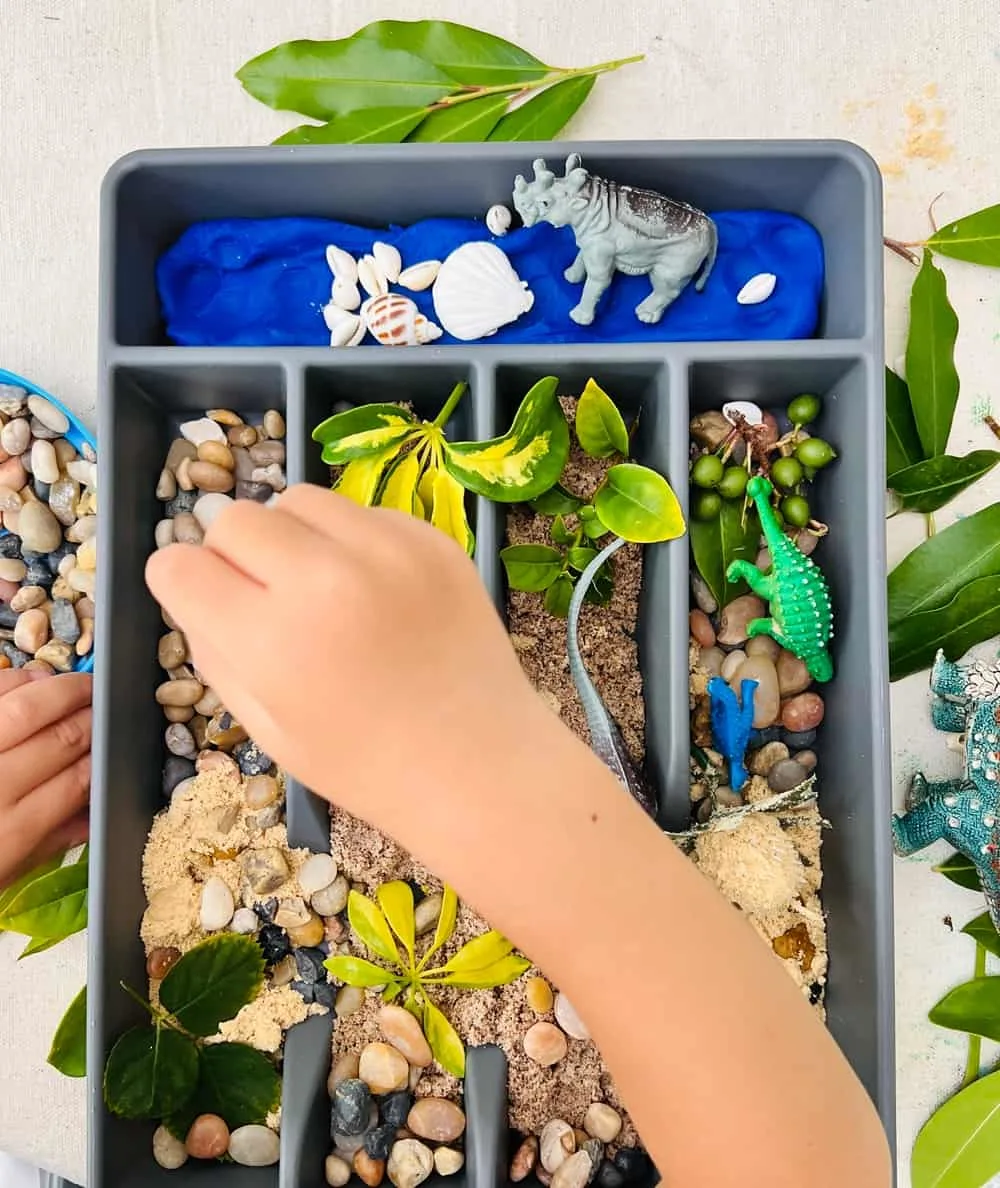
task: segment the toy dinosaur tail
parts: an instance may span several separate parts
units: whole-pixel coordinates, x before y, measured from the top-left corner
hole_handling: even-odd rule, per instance
[[[718,234],[715,222],[708,218],[710,242],[709,250],[701,275],[695,285],[696,291],[702,291],[706,285],[715,263],[718,245]]]

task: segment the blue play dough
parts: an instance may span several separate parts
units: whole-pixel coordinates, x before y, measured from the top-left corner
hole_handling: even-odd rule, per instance
[[[572,230],[541,224],[495,239],[536,298],[532,310],[484,341],[494,344],[793,339],[812,337],[817,327],[824,272],[822,241],[813,227],[797,217],[773,211],[738,211],[713,214],[719,233],[718,256],[709,281],[701,294],[690,284],[656,325],[644,325],[633,311],[651,289],[647,278],[618,275],[599,303],[594,325],[580,328],[569,317],[583,286],[568,284],[561,275],[577,254]],[[375,231],[326,219],[273,218],[256,220],[230,219],[191,225],[157,263],[157,280],[168,337],[185,346],[318,346],[330,343],[321,308],[329,301],[332,277],[325,258],[325,246],[332,243],[358,257],[371,251],[375,239],[396,245],[406,267],[430,259],[443,260],[463,242],[492,239],[481,222],[464,219],[430,219],[402,228]],[[735,297],[752,275],[774,272],[778,282],[771,297],[758,305],[740,306]],[[431,290],[409,295],[428,318],[437,323]],[[437,344],[458,342],[446,333]]]

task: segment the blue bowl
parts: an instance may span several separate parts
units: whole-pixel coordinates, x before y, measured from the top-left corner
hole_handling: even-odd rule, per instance
[[[70,425],[64,437],[80,452],[84,443],[96,451],[97,446],[96,439],[69,409],[44,389],[13,372],[0,368],[0,385],[10,385],[18,387],[30,394],[42,397],[58,409],[68,418]],[[73,669],[80,672],[92,672],[94,664],[94,654],[93,649],[90,654],[76,661]],[[6,529],[0,529],[0,535],[7,535]]]

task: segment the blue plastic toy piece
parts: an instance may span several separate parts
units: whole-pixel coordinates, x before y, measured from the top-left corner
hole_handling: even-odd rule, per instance
[[[739,700],[736,694],[722,677],[712,677],[708,685],[710,700],[710,723],[714,746],[728,762],[730,775],[730,785],[734,792],[739,792],[748,779],[748,773],[744,765],[744,758],[749,741],[754,711],[754,694],[759,682],[748,679],[742,680]]]
[[[42,397],[62,412],[69,421],[69,428],[64,437],[79,451],[84,444],[89,445],[96,453],[97,446],[95,437],[88,431],[74,414],[61,402],[45,390],[27,379],[11,371],[0,368],[0,385],[12,385],[24,390],[30,394]],[[90,654],[76,661],[74,669],[79,672],[92,672],[94,664],[94,654],[93,649]],[[7,535],[7,529],[0,529],[0,535]]]

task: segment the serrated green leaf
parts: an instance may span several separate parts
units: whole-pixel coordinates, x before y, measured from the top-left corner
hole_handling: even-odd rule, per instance
[[[959,219],[939,229],[926,242],[927,247],[938,253],[975,264],[1000,267],[1000,204],[989,207]]]
[[[281,1079],[268,1055],[244,1044],[226,1042],[204,1046],[200,1052],[197,1081],[191,1096],[164,1121],[168,1129],[178,1137],[186,1135],[195,1118],[208,1112],[222,1117],[231,1131],[242,1126],[264,1123],[268,1115],[279,1107],[281,1099]]]
[[[499,555],[506,571],[508,584],[511,589],[535,592],[547,590],[559,576],[563,567],[563,556],[557,549],[544,545],[526,544],[508,546],[501,550]]]
[[[594,507],[601,522],[610,531],[628,541],[650,543],[674,539],[684,534],[685,524],[679,501],[665,478],[648,468],[632,463],[623,463],[611,467],[594,499]]]
[[[452,1025],[443,1013],[425,996],[423,1007],[423,1030],[435,1059],[446,1071],[459,1078],[463,1078],[465,1074],[465,1050],[460,1038]]]
[[[923,461],[925,457],[917,430],[906,382],[887,367],[885,373],[886,435],[886,474],[890,477],[897,472]]]
[[[958,319],[949,301],[944,273],[935,266],[930,252],[926,251],[911,292],[910,317],[906,355],[906,376],[915,423],[924,454],[928,459],[943,454],[946,449],[959,393],[959,381],[953,357],[958,328]]]
[[[888,578],[888,617],[890,625],[898,623],[909,616],[944,606],[965,586],[978,578],[1000,575],[1000,503],[995,503],[941,530],[913,550],[893,569]]]
[[[87,895],[88,869],[86,865],[75,864],[53,870],[24,884],[8,903],[6,913],[0,920],[0,930],[16,932],[34,938],[43,939],[55,937],[62,939],[84,929],[87,924]]]
[[[68,1077],[78,1078],[86,1076],[86,1033],[87,1011],[87,989],[85,985],[71,1003],[60,1022],[52,1041],[47,1059],[49,1065]]]
[[[976,891],[981,891],[981,883],[975,867],[969,858],[962,854],[956,852],[943,862],[932,868],[936,873],[940,873],[954,883],[964,888]]]
[[[435,472],[433,484],[433,497],[430,519],[431,524],[456,541],[470,557],[474,553],[475,539],[468,521],[465,508],[465,488],[448,470],[440,469]]]
[[[757,555],[760,527],[755,511],[751,508],[744,509],[742,503],[724,500],[718,517],[707,521],[692,519],[689,525],[689,537],[696,568],[719,606],[724,606],[747,589],[744,583],[731,583],[727,577],[729,566],[736,560],[753,561]]]
[[[509,431],[500,437],[484,442],[444,443],[444,460],[449,472],[467,489],[496,502],[521,502],[533,500],[551,488],[559,479],[569,454],[569,429],[558,398],[558,378],[549,376],[534,385],[521,402]]]
[[[30,884],[61,867],[65,854],[59,854],[49,859],[28,871],[0,892],[0,921],[7,913],[9,906],[21,891]]]
[[[425,106],[385,107],[363,109],[318,125],[314,124],[301,125],[278,137],[273,143],[277,145],[295,145],[347,143],[401,143],[424,119],[429,109]]]
[[[910,1161],[911,1188],[980,1188],[993,1180],[1000,1171],[1000,1071],[982,1078],[949,1099],[933,1114],[917,1135]]]
[[[389,447],[377,454],[367,457],[353,460],[346,465],[332,488],[335,492],[362,506],[372,506],[386,469],[401,447],[397,444]]]
[[[335,979],[350,985],[361,988],[369,988],[393,984],[395,974],[392,971],[363,959],[351,956],[335,956],[327,959],[324,964],[326,968]]]
[[[455,79],[434,63],[404,49],[387,47],[360,32],[350,37],[329,41],[300,40],[283,43],[248,61],[235,75],[250,95],[271,108],[291,111],[325,121],[370,108],[401,107],[425,107],[459,89]]]
[[[567,558],[570,568],[581,574],[584,570],[597,555],[597,549],[581,546],[576,546],[569,549],[567,554]]]
[[[311,437],[323,446],[323,461],[329,465],[340,465],[356,458],[368,456],[405,437],[419,427],[410,411],[393,404],[373,404],[360,406],[334,415],[317,425]]]
[[[572,532],[567,528],[562,515],[557,515],[550,529],[550,535],[555,544],[563,546],[570,545],[577,539],[577,534]]]
[[[104,1077],[104,1099],[109,1110],[118,1116],[131,1119],[159,1119],[182,1107],[194,1091],[198,1078],[198,1049],[192,1040],[167,1026],[133,1028],[119,1038],[108,1056]]]
[[[184,954],[164,977],[159,989],[159,1001],[163,1008],[176,1018],[184,1029],[196,1036],[214,1036],[222,1022],[232,1019],[240,1009],[255,998],[263,985],[265,964],[261,949],[253,938],[232,933],[226,933],[209,937]]]
[[[618,408],[604,390],[591,378],[587,383],[577,403],[575,423],[576,434],[581,447],[592,458],[607,458],[617,453],[627,457],[629,450],[628,430]]]
[[[1000,452],[992,450],[979,450],[962,457],[941,455],[898,471],[888,481],[888,486],[900,497],[901,509],[925,513],[936,511],[968,487],[991,471],[1000,459]]]
[[[889,626],[890,680],[895,681],[905,676],[931,667],[938,649],[942,649],[947,659],[957,661],[972,647],[1000,633],[1000,575],[975,579],[962,587],[948,603],[932,610],[908,616]]]
[[[68,938],[61,936],[56,936],[45,938],[32,938],[19,955],[18,961],[45,951],[61,943]]]
[[[432,111],[426,117],[407,138],[409,142],[463,142],[484,141],[506,111],[510,97],[506,93],[498,95],[489,95]]]
[[[580,508],[584,502],[557,483],[552,487],[528,503],[532,510],[539,514],[552,516],[572,514]]]
[[[1000,957],[1000,935],[997,931],[988,912],[984,912],[966,924],[961,931],[976,941],[980,946],[993,955]]]
[[[509,41],[469,26],[442,20],[423,20],[415,21],[383,20],[370,24],[354,35],[394,51],[404,50],[436,65],[454,80],[465,85],[480,86],[503,85],[520,82],[537,82],[553,70],[523,49]]]
[[[554,84],[531,98],[503,118],[488,136],[490,141],[538,141],[554,139],[586,100],[596,81],[596,75],[583,75]]]
[[[466,943],[441,969],[450,973],[467,973],[484,969],[512,952],[514,945],[496,930],[490,930]]]
[[[372,952],[397,966],[401,964],[398,950],[388,923],[380,907],[372,900],[360,893],[352,890],[348,899],[348,916],[351,927],[363,944]]]
[[[1000,1041],[1000,977],[983,976],[963,983],[948,992],[930,1011],[929,1018],[932,1023],[949,1029],[962,1031]]]
[[[376,893],[378,902],[389,924],[396,936],[403,945],[412,964],[414,954],[415,936],[414,898],[412,888],[405,881],[397,880],[380,885]]]
[[[464,972],[449,973],[434,979],[432,984],[446,985],[453,988],[469,990],[486,989],[508,984],[516,980],[531,968],[531,962],[515,954],[509,954],[481,969]]]
[[[565,619],[568,615],[573,592],[573,580],[568,574],[562,574],[546,589],[543,601],[543,605],[546,612],[556,618]]]

